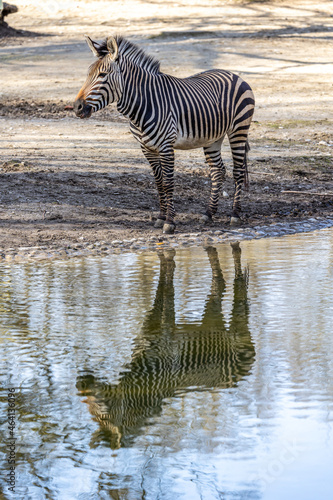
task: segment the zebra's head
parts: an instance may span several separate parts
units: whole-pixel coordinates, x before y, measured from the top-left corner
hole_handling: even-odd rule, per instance
[[[86,40],[91,50],[98,60],[89,67],[88,73],[86,81],[76,97],[74,104],[74,110],[77,116],[81,118],[89,118],[91,114],[105,107],[110,103],[118,101],[120,99],[122,91],[122,86],[120,70],[118,64],[118,45],[117,41],[114,37],[110,37],[102,42],[97,42],[86,36]]]

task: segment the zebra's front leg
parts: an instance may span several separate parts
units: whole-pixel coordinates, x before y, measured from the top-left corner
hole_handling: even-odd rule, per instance
[[[166,200],[166,196],[163,185],[163,177],[161,164],[159,154],[153,152],[147,149],[142,145],[141,148],[144,155],[146,157],[152,168],[159,196],[159,201],[160,209],[158,217],[154,225],[155,228],[162,228],[166,220],[167,205]]]
[[[173,202],[174,180],[174,151],[172,146],[165,146],[160,152],[160,156],[163,178],[163,187],[166,198],[167,211],[166,212],[166,220],[163,227],[163,233],[169,234],[173,234],[175,229],[175,224],[174,220],[175,216],[174,201]]]
[[[211,221],[213,216],[217,211],[219,198],[219,194],[223,183],[225,179],[225,167],[222,160],[221,155],[221,141],[219,143],[207,148],[204,148],[205,157],[210,169],[211,187],[211,191],[209,204],[204,216],[202,218],[202,222],[207,222]]]

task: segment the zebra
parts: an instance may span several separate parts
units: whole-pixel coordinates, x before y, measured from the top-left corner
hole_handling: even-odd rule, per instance
[[[159,196],[160,211],[154,227],[163,227],[163,233],[173,233],[175,229],[175,211],[173,198],[174,184],[174,149],[186,150],[202,147],[209,167],[211,182],[211,192],[208,207],[202,218],[202,223],[210,222],[217,211],[219,195],[226,173],[221,156],[221,146],[226,134],[228,137],[233,159],[233,173],[235,188],[230,223],[235,224],[240,221],[241,203],[241,191],[243,183],[247,184],[247,153],[249,149],[248,133],[254,111],[254,96],[251,88],[243,79],[229,71],[213,69],[184,78],[179,78],[160,72],[160,62],[146,53],[132,42],[120,36],[111,36],[99,43],[86,36],[86,40],[91,50],[98,60],[89,67],[87,79],[75,99],[74,110],[78,117],[85,118],[116,101],[118,111],[129,119],[131,132],[140,144],[143,153],[152,168]]]
[[[77,388],[80,394],[85,397],[90,411],[99,424],[102,432],[98,432],[92,441],[99,440],[102,433],[114,449],[124,446],[130,446],[136,436],[140,435],[153,416],[161,414],[164,400],[174,396],[180,391],[192,391],[193,387],[226,389],[236,387],[240,381],[249,375],[255,358],[255,350],[249,329],[249,304],[247,294],[249,275],[247,268],[243,272],[241,262],[241,251],[239,243],[232,243],[232,249],[235,271],[233,287],[233,304],[229,323],[223,316],[222,304],[226,286],[219,260],[217,249],[213,246],[206,249],[212,272],[211,288],[207,297],[201,320],[193,322],[176,322],[174,276],[176,265],[174,259],[176,250],[172,249],[158,252],[160,263],[160,274],[153,306],[144,319],[140,333],[135,340],[131,361],[124,367],[116,384],[106,383],[91,372],[77,378]]]

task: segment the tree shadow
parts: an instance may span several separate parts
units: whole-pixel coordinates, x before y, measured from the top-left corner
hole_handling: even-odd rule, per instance
[[[4,22],[0,24],[0,42],[3,46],[7,39],[18,38],[26,38],[30,37],[34,38],[37,37],[52,36],[49,34],[30,31],[12,28],[12,27],[7,24],[9,23]]]

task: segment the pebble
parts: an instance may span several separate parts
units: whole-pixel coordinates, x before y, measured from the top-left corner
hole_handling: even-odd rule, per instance
[[[218,230],[168,235],[154,235],[123,240],[102,241],[93,243],[83,241],[79,243],[68,244],[62,248],[49,248],[45,246],[10,248],[6,250],[0,248],[0,262],[12,263],[24,260],[36,260],[65,259],[82,256],[115,254],[130,252],[182,247],[197,246],[226,242],[273,237],[312,231],[333,226],[333,218],[312,217],[303,221],[271,223],[265,226],[242,227],[224,230]]]

